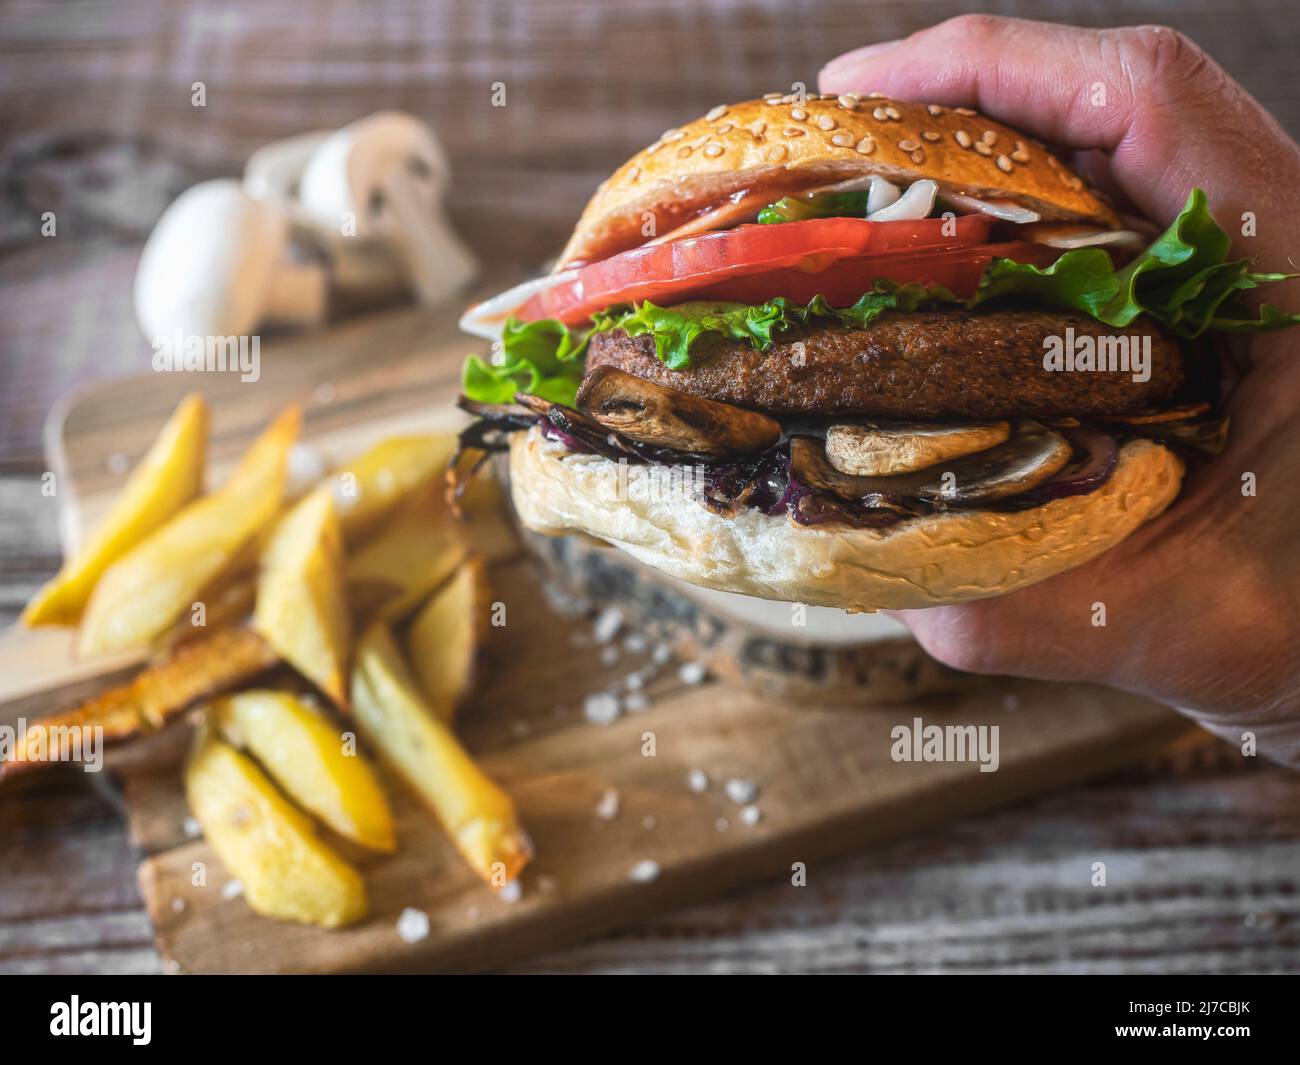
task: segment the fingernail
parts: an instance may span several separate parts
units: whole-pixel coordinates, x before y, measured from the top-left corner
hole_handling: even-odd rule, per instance
[[[821,72],[823,76],[839,74],[848,71],[860,64],[862,60],[876,56],[897,46],[903,39],[895,39],[864,46],[836,57],[826,64]]]

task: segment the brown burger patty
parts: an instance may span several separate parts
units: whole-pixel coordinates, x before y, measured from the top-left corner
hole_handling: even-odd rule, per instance
[[[652,336],[630,337],[621,330],[594,335],[589,346],[588,367],[607,364],[652,381],[703,397],[779,414],[853,414],[879,417],[914,418],[1099,415],[1134,412],[1170,399],[1184,383],[1184,364],[1178,341],[1151,325],[1118,329],[1079,314],[1026,310],[976,311],[947,309],[886,313],[864,330],[830,326],[789,331],[764,352],[713,333],[700,336],[691,348],[691,368],[676,372],[656,358]],[[1078,338],[1150,338],[1149,381],[1134,381],[1132,371],[1051,371],[1044,368],[1045,339],[1065,336],[1069,327]]]

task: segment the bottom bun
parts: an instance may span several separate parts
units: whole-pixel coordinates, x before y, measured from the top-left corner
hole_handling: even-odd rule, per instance
[[[1082,564],[1117,544],[1167,507],[1179,491],[1183,466],[1168,448],[1144,439],[1123,445],[1116,470],[1104,486],[1088,495],[1063,498],[1020,512],[965,510],[914,518],[884,529],[806,526],[747,507],[731,519],[714,513],[688,494],[689,478],[678,469],[624,466],[596,455],[571,453],[533,429],[515,434],[510,445],[511,490],[516,509],[525,526],[545,534],[584,533],[610,543],[644,563],[696,585],[771,599],[855,610],[922,608],[1006,594]]]

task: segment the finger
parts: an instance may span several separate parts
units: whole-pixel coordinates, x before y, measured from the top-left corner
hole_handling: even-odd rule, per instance
[[[1099,31],[981,15],[955,18],[893,44],[849,53],[832,61],[820,74],[824,92],[881,91],[900,98],[973,107],[1043,139],[1075,149],[1098,149],[1110,154],[1113,176],[1128,197],[1149,217],[1164,224],[1176,216],[1192,186],[1204,187],[1242,255],[1267,254],[1266,266],[1285,262],[1286,254],[1300,244],[1300,226],[1291,207],[1291,191],[1300,179],[1300,151],[1269,115],[1200,48],[1180,34],[1161,26]],[[1252,212],[1260,240],[1251,241],[1241,235],[1243,213]]]

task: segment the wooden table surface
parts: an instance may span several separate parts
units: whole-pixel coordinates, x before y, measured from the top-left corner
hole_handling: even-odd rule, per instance
[[[737,0],[449,0],[319,4],[266,0],[223,3],[122,0],[0,0],[0,626],[9,623],[58,562],[55,505],[40,494],[42,424],[54,399],[84,381],[147,369],[149,350],[131,318],[130,283],[141,245],[159,211],[188,184],[237,171],[250,150],[272,137],[339,124],[386,106],[411,110],[435,124],[455,163],[450,212],[477,252],[499,267],[535,264],[556,249],[597,180],[662,130],[715,104],[814,79],[819,65],[842,48],[903,34],[963,10],[961,3]],[[765,885],[534,961],[523,969],[578,971],[1300,971],[1300,775],[1244,759],[1218,743],[1188,747],[1103,780],[810,870],[808,889]],[[68,770],[21,785],[0,803],[0,972],[153,972],[159,967],[135,883],[135,859],[113,793]],[[991,3],[986,10],[1095,25],[1171,23],[1200,41],[1295,133],[1300,132],[1300,40],[1292,5],[1275,0],[1054,3]],[[1093,862],[1106,861],[1109,887],[1089,886]],[[57,236],[40,236],[41,212],[56,213]],[[506,83],[507,107],[489,106],[493,82]],[[193,82],[205,82],[207,107],[190,106]]]

